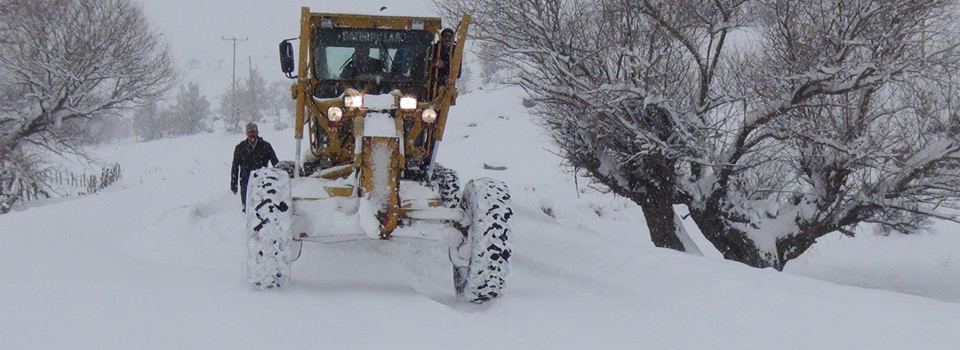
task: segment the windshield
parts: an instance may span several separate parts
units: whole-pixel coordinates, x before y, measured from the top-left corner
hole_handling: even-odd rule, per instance
[[[314,74],[317,79],[328,80],[373,81],[396,83],[423,83],[427,77],[427,56],[434,36],[430,32],[418,30],[334,28],[320,28],[314,33],[313,56]]]

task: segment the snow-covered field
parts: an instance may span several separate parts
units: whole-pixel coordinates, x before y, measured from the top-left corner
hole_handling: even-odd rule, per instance
[[[240,200],[228,191],[231,151],[243,135],[218,133],[140,143],[124,140],[92,150],[106,162],[120,162],[124,171],[121,182],[96,195],[34,202],[27,209],[0,216],[0,349],[550,349],[956,349],[960,343],[960,225],[940,221],[928,234],[882,237],[865,230],[856,238],[829,235],[780,273],[726,261],[688,226],[706,257],[653,248],[638,206],[622,199],[596,193],[564,171],[553,147],[520,104],[521,90],[476,91],[460,97],[440,150],[439,162],[458,171],[462,180],[487,176],[505,180],[512,190],[515,214],[512,267],[503,296],[482,306],[456,301],[446,250],[388,242],[358,242],[329,245],[305,244],[302,257],[293,265],[293,285],[281,291],[254,291],[242,281],[246,246]],[[237,79],[243,79],[250,64],[270,80],[280,79],[276,53],[278,41],[297,35],[300,5],[316,11],[430,16],[426,0],[359,0],[344,2],[221,0],[139,0],[179,57],[190,81],[198,82],[213,105],[230,85],[233,46],[223,38],[247,39],[237,44]],[[293,159],[292,130],[273,131],[263,124],[260,134],[273,144],[281,159]],[[484,170],[485,165],[507,168],[501,171]]]
[[[141,143],[125,140],[93,150],[106,161],[119,161],[124,169],[122,182],[96,195],[46,202],[0,217],[0,349],[450,349],[886,349],[957,349],[960,335],[960,225],[937,223],[936,233],[885,237],[864,233],[856,238],[828,236],[801,258],[788,264],[786,273],[756,269],[721,259],[698,238],[706,258],[652,247],[638,207],[619,198],[598,194],[563,171],[551,145],[521,106],[519,89],[476,92],[460,97],[439,154],[440,162],[459,171],[462,180],[485,176],[506,180],[512,191],[516,215],[511,273],[503,296],[482,306],[458,302],[454,295],[450,264],[444,250],[389,242],[360,242],[329,245],[305,244],[302,257],[293,264],[293,285],[281,291],[254,291],[243,282],[245,240],[240,201],[228,191],[230,152],[243,135],[215,133]],[[264,125],[260,133],[275,146],[281,159],[293,158],[292,130],[271,131]],[[507,167],[502,171],[484,170],[484,165]]]

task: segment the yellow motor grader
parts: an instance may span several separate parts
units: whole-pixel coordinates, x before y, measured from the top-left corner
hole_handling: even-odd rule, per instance
[[[314,13],[304,6],[301,11],[300,37],[280,42],[281,71],[296,81],[292,86],[292,96],[296,101],[296,161],[251,172],[247,200],[248,257],[246,273],[249,284],[262,289],[287,286],[293,261],[299,257],[303,242],[331,243],[360,240],[381,240],[446,245],[453,266],[454,288],[459,298],[479,303],[499,296],[508,270],[511,250],[508,240],[513,214],[507,187],[502,181],[486,178],[470,181],[461,190],[456,171],[437,165],[436,158],[450,110],[457,97],[456,82],[462,62],[464,42],[470,17],[464,14],[455,30],[456,44],[441,44],[439,37],[452,29],[443,30],[440,18]],[[306,152],[300,152],[305,133],[310,145]],[[299,53],[294,55],[293,40],[299,40]]]

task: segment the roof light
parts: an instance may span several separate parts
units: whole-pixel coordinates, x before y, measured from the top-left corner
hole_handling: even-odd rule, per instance
[[[411,25],[411,29],[416,30],[423,30],[424,28],[424,21],[420,19],[413,19]]]
[[[333,27],[332,18],[326,17],[322,17],[320,21],[320,27],[323,28],[331,28]]]

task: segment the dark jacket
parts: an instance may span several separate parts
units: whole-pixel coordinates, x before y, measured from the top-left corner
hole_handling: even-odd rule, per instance
[[[456,44],[452,44],[445,48],[443,47],[442,43],[439,42],[432,45],[432,53],[444,63],[444,67],[434,67],[436,73],[435,80],[438,81],[439,85],[446,85],[450,69],[450,61],[452,53],[455,49]],[[462,60],[461,60],[457,78],[462,77]]]
[[[231,170],[231,190],[236,190],[239,179],[241,185],[245,187],[250,171],[265,167],[271,162],[275,167],[279,161],[271,145],[260,137],[258,140],[255,144],[251,144],[248,140],[244,140],[238,144],[235,148]]]

